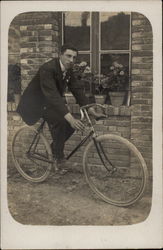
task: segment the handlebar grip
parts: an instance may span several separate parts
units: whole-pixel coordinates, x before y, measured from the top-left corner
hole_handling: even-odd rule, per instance
[[[93,104],[88,104],[81,107],[80,108],[81,110],[90,108],[91,107],[95,106],[103,108],[105,108],[104,105],[95,103],[91,103]]]

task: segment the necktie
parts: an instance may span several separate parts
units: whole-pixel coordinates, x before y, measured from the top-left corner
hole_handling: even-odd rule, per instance
[[[68,71],[64,71],[63,74],[63,81],[65,79],[67,72]]]

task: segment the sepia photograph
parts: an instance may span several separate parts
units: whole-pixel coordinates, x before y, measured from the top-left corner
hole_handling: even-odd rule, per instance
[[[101,10],[89,10],[52,9],[39,11],[31,9],[14,16],[8,28],[7,98],[6,104],[7,118],[7,156],[6,179],[7,189],[6,193],[8,210],[13,220],[20,225],[29,226],[109,226],[113,228],[138,225],[146,222],[150,215],[153,204],[154,180],[153,137],[154,69],[154,39],[152,25],[147,16],[139,11],[117,10],[112,11],[108,8]]]
[[[128,225],[145,221],[151,209],[152,183],[152,122],[153,38],[151,24],[145,16],[139,13],[133,12],[69,12],[29,12],[20,14],[14,18],[9,28],[8,91],[8,143],[8,203],[10,212],[16,221],[24,224],[45,225]]]

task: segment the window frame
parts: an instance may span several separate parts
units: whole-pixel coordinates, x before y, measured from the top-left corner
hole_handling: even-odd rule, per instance
[[[79,49],[79,55],[82,54],[89,54],[90,56],[90,66],[93,74],[101,74],[101,55],[104,54],[128,54],[129,62],[128,61],[129,69],[129,77],[127,98],[126,105],[129,106],[130,102],[131,82],[131,66],[132,60],[131,62],[132,54],[132,12],[128,12],[130,16],[129,36],[129,49],[127,50],[102,50],[101,47],[101,27],[100,16],[103,12],[90,12],[90,51],[80,51]],[[65,12],[62,12],[62,46],[64,43],[64,36]],[[92,85],[90,89],[93,89]]]
[[[79,55],[89,55],[90,57],[90,67],[92,70],[92,12],[88,12],[90,13],[90,50],[80,50],[78,51]],[[68,12],[66,11],[64,12],[62,12],[62,46],[64,43],[65,33],[64,33],[65,17],[65,12]],[[78,12],[80,11],[76,11],[74,12]]]

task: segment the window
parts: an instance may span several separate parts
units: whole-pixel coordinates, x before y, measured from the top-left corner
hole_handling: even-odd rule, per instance
[[[21,80],[20,61],[20,37],[19,26],[10,24],[12,25],[10,25],[8,40],[8,47],[9,51],[8,58],[8,96],[7,98],[9,102],[14,102],[16,98],[17,95],[18,97],[21,93]]]
[[[79,51],[79,61],[85,61],[89,64],[91,68],[93,73],[98,74],[107,74],[111,65],[115,61],[125,66],[130,74],[131,52],[131,14],[128,12],[65,12],[63,14],[63,28],[62,43],[72,43]],[[129,81],[125,87],[126,93],[129,89]]]
[[[91,13],[87,12],[67,12],[63,14],[64,20],[64,26],[63,43],[73,43],[74,47],[76,47],[79,51],[79,55],[78,60],[81,61],[86,61],[90,66],[91,46],[91,34],[90,36],[91,28]],[[73,37],[73,42],[72,40]]]

